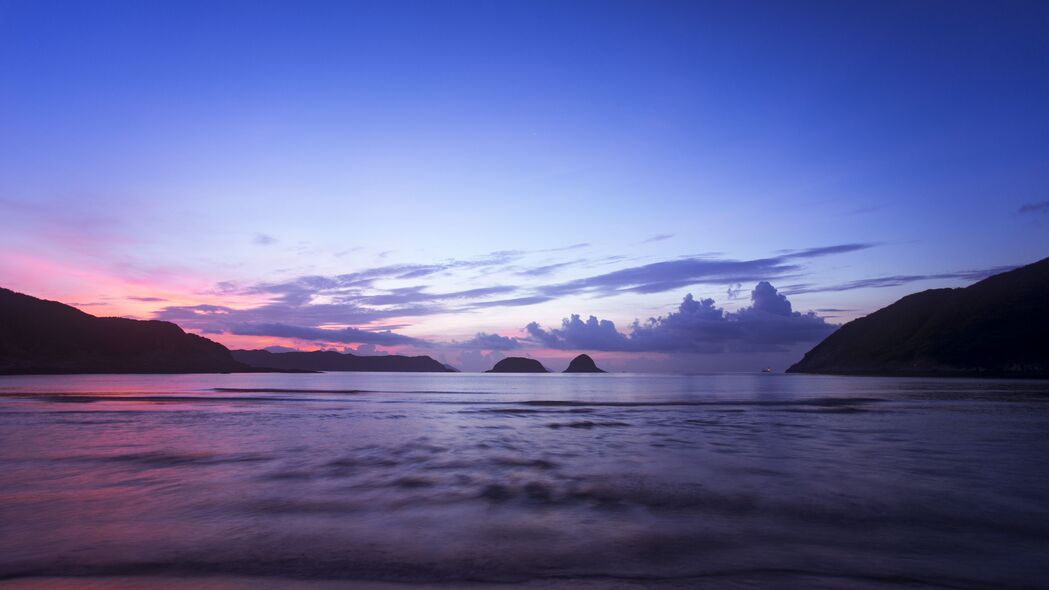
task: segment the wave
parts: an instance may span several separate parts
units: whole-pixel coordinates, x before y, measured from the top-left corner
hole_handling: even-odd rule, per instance
[[[333,588],[332,583],[350,583],[363,590],[422,590],[454,587],[459,584],[480,590],[504,590],[515,587],[553,590],[609,587],[685,589],[706,586],[711,583],[730,584],[734,588],[786,588],[809,587],[846,590],[879,590],[905,587],[956,590],[974,590],[987,587],[985,582],[956,576],[934,576],[872,571],[843,571],[832,568],[746,567],[715,567],[662,574],[591,570],[565,573],[516,571],[506,573],[477,571],[476,566],[465,576],[451,569],[455,565],[434,563],[427,566],[378,562],[373,564],[356,562],[349,568],[345,560],[334,559],[288,568],[286,563],[249,560],[216,561],[201,559],[143,563],[135,562],[116,562],[89,567],[66,568],[51,566],[34,567],[7,573],[0,572],[0,581],[13,590],[48,588],[59,590],[75,589],[87,586],[101,590],[114,590],[132,587],[149,588],[210,588],[216,590],[258,587]],[[1028,589],[1033,587],[996,581],[995,587],[1005,589]]]
[[[218,387],[210,390],[215,392],[236,393],[305,393],[328,394],[351,394],[378,393],[380,392],[357,389],[295,389],[273,388],[228,388]]]

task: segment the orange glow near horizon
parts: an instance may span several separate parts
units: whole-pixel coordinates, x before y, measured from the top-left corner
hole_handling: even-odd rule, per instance
[[[205,303],[230,306],[251,306],[265,303],[265,297],[213,293],[215,281],[183,270],[159,268],[144,273],[120,275],[19,252],[8,252],[0,261],[0,271],[5,281],[4,287],[35,297],[62,302],[96,316],[126,317],[136,319],[152,319],[155,312],[164,307],[194,305]]]

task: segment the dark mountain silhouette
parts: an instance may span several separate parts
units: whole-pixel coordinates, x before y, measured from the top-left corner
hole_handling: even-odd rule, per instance
[[[588,354],[580,354],[571,361],[568,367],[564,372],[567,373],[605,373],[605,371],[597,367],[593,359]]]
[[[252,369],[235,361],[229,350],[222,345],[202,337],[184,332],[179,326],[169,322],[93,316],[65,304],[36,298],[0,288],[0,374],[129,373],[205,373],[251,371]]]
[[[1048,259],[993,276],[962,289],[934,289],[910,295],[868,316],[847,323],[806,354],[802,360],[787,370],[794,373],[1014,377],[1049,378],[1049,263]]]
[[[508,357],[497,362],[492,369],[485,372],[488,373],[548,373],[549,371],[538,361],[533,359],[520,357]]]
[[[417,356],[411,357],[398,355],[360,356],[332,351],[288,352],[276,353],[264,350],[233,350],[233,356],[235,360],[253,367],[284,370],[335,371],[419,372],[453,372],[451,370],[429,356]]]

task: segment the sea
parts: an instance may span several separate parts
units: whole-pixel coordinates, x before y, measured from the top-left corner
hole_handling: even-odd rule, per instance
[[[593,588],[1029,589],[1049,587],[1049,381],[841,377],[773,374],[642,375],[638,374],[452,374],[326,373],[310,374],[24,376],[0,378],[0,587],[21,589],[242,588],[429,588],[530,589]]]

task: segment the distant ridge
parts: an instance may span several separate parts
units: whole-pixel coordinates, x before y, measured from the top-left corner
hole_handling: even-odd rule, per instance
[[[253,367],[284,370],[335,371],[357,372],[364,371],[389,372],[457,372],[454,368],[446,366],[428,356],[404,356],[400,355],[360,356],[332,351],[284,352],[277,353],[264,350],[234,350],[232,354],[235,360]]]
[[[169,322],[93,316],[68,305],[42,299],[0,288],[0,374],[143,373],[210,373],[251,372],[255,370],[234,360],[229,350],[222,345],[202,337],[184,332],[179,326]]]
[[[961,289],[933,289],[910,295],[872,314],[847,323],[806,354],[802,360],[788,369],[788,373],[808,373],[872,375],[964,376],[1049,378],[1049,257],[1035,263],[993,276]]]
[[[489,370],[485,373],[547,373],[549,372],[538,360],[521,357],[508,357],[499,361]]]
[[[594,360],[588,354],[580,354],[572,360],[567,368],[565,369],[564,373],[604,373],[607,372],[599,368],[598,368]]]

